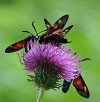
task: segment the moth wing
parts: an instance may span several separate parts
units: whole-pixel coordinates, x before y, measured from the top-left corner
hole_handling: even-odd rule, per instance
[[[71,84],[72,83],[65,80],[63,81],[62,92],[67,93],[70,87]]]
[[[55,22],[53,27],[55,30],[60,29],[62,30],[68,20],[69,16],[70,15],[65,15],[60,18]]]
[[[85,98],[89,98],[90,95],[89,92],[88,88],[85,83],[84,80],[80,74],[78,77],[73,80],[73,84],[79,94]]]
[[[70,31],[73,26],[74,25],[72,25],[68,27],[63,30],[60,35],[63,37]]]
[[[52,27],[48,20],[44,18],[44,20],[47,30],[48,30]]]
[[[27,42],[25,41],[27,40],[23,40],[19,41],[11,45],[5,49],[5,52],[8,53],[14,52],[19,50],[23,48]]]

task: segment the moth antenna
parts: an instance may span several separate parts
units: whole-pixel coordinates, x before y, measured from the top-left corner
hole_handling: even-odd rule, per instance
[[[33,27],[36,33],[36,34],[38,38],[38,34],[36,29],[34,25],[34,20],[32,23],[32,27]]]
[[[40,31],[38,34],[43,32],[48,30],[43,30],[44,31]]]
[[[23,32],[30,33],[28,34],[34,35],[28,31],[21,31]]]
[[[89,58],[85,58],[81,60],[80,61],[80,62],[88,60],[92,60]]]

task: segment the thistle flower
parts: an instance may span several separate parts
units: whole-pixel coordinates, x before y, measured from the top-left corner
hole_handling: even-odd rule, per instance
[[[51,44],[40,44],[34,43],[31,41],[30,40],[27,47],[27,51],[29,51],[23,56],[23,60],[25,67],[26,70],[33,73],[33,75],[31,76],[36,86],[37,84],[38,88],[41,88],[45,90],[53,89],[58,88],[60,87],[59,80],[60,79],[62,78],[69,82],[79,75],[80,71],[80,66],[79,61],[80,61],[78,57],[76,57],[75,52],[71,52],[71,50],[69,48],[65,49],[64,48],[60,46],[56,46]]]

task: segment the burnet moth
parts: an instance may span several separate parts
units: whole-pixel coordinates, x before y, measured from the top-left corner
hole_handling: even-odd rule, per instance
[[[68,33],[73,26],[74,25],[72,25],[68,27],[62,31],[62,30],[64,27],[67,21],[68,21],[69,15],[65,15],[63,16],[56,21],[53,26],[50,24],[48,20],[44,18],[44,20],[47,30],[47,32],[41,36],[39,42],[42,43],[42,42],[47,43],[51,42],[54,43],[71,43],[67,41],[68,40],[64,38],[65,34]]]
[[[46,30],[40,31],[42,32],[37,33],[36,29],[33,23],[35,22],[32,22],[32,25],[37,35],[35,36],[31,33],[28,31],[21,31],[24,32],[31,34],[30,35],[22,40],[19,41],[11,45],[5,49],[5,50],[6,53],[10,53],[18,51],[23,48],[25,48],[25,52],[27,52],[26,46],[27,48],[27,42],[31,40],[32,40],[33,43],[35,43],[33,42],[39,38],[38,34],[45,31]]]
[[[86,98],[90,98],[88,97],[90,96],[88,88],[84,80],[80,74],[78,77],[73,80],[73,84],[77,91],[80,95]]]
[[[70,29],[74,26],[72,25],[68,27],[63,30],[63,29],[65,25],[68,20],[69,16],[67,15],[65,15],[63,16],[55,22],[53,26],[51,25],[47,19],[44,19],[45,24],[47,29],[47,32],[41,37],[40,42],[43,41],[41,42],[46,42],[46,43],[50,42],[57,43],[62,43],[60,44],[65,43],[69,42],[65,39],[64,40],[64,36],[70,31]],[[87,98],[90,96],[88,88],[86,85],[84,80],[80,74],[79,76],[70,82],[67,82],[65,79],[63,82],[62,91],[65,93],[67,93],[68,89],[69,90],[71,83],[73,83],[73,85],[76,89],[77,91],[82,97]],[[84,59],[81,61],[89,60],[88,58]]]
[[[72,82],[73,84],[73,85],[76,89],[79,94],[83,97],[85,98],[89,98],[90,94],[87,86],[81,74],[79,76],[70,82],[68,82],[65,80],[63,81],[63,85],[62,90],[64,93],[68,93],[66,92],[68,91],[71,84]],[[90,58],[87,58],[80,60],[80,62],[88,60],[92,60]]]
[[[68,93],[67,92],[69,89],[72,82],[73,84],[73,85],[76,89],[79,94],[83,97],[85,98],[89,98],[90,95],[89,92],[88,88],[84,80],[80,74],[79,76],[72,81],[71,82],[67,82],[66,80],[63,81],[63,85],[62,90],[64,93]]]

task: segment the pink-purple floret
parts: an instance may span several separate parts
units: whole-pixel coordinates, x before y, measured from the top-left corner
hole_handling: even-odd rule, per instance
[[[68,47],[67,50],[63,48],[60,45],[60,47],[49,44],[39,44],[39,45],[35,43],[32,43],[32,41],[30,41],[29,44],[31,47],[30,51],[27,47],[28,51],[29,52],[25,54],[23,58],[23,60],[26,70],[30,72],[34,72],[34,71],[37,67],[39,63],[49,62],[52,65],[50,66],[54,66],[55,69],[56,67],[59,71],[59,72],[58,76],[66,80],[66,81],[70,81],[79,75],[81,67],[80,69],[80,59],[73,54],[76,52],[73,52],[69,51]]]

